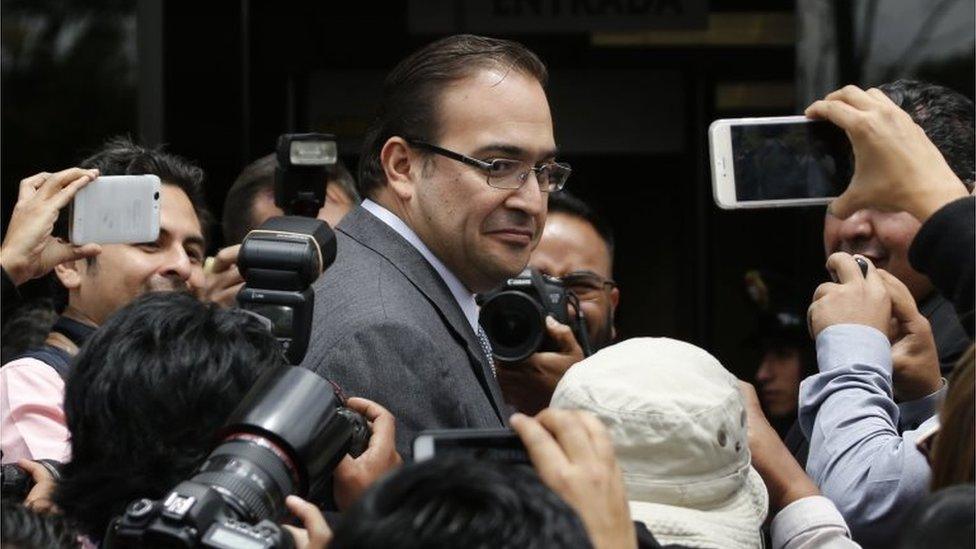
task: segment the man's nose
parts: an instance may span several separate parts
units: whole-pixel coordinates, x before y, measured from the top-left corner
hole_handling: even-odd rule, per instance
[[[189,279],[192,273],[193,265],[189,256],[183,248],[175,245],[167,254],[166,261],[162,267],[160,274],[167,276],[176,276],[185,281]]]
[[[847,218],[842,220],[838,234],[841,240],[845,241],[864,240],[869,239],[873,237],[873,227],[870,210],[859,210]]]
[[[763,361],[758,369],[756,374],[756,378],[757,382],[763,383],[769,381],[771,378],[771,371],[766,361]]]
[[[532,216],[536,216],[544,211],[548,195],[541,190],[538,177],[534,170],[530,170],[527,179],[517,191],[511,194],[506,202],[507,206],[513,209],[517,209],[523,211]]]

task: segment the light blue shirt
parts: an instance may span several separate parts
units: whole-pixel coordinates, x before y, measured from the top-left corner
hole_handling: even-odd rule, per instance
[[[810,443],[806,470],[825,496],[833,501],[850,527],[854,539],[867,547],[891,547],[902,525],[901,521],[917,502],[928,493],[931,471],[926,459],[916,447],[916,439],[938,421],[934,414],[921,422],[917,429],[900,432],[901,412],[893,397],[891,348],[888,340],[879,330],[863,325],[844,324],[827,327],[817,337],[816,344],[819,373],[804,380],[800,387],[799,412],[800,426]],[[912,412],[925,409],[925,402]]]
[[[479,310],[474,293],[470,292],[462,282],[442,263],[407,224],[393,213],[382,206],[366,198],[362,203],[362,207],[400,235],[418,251],[436,271],[447,286],[475,334],[479,333],[478,322]]]

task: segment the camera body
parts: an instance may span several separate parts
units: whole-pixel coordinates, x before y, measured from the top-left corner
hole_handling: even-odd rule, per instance
[[[220,442],[190,479],[179,484],[160,500],[141,499],[130,503],[123,515],[112,521],[105,536],[105,548],[145,547],[193,547],[236,548],[292,547],[292,537],[274,522],[285,515],[284,499],[292,493],[303,497],[320,489],[329,479],[331,471],[347,453],[356,457],[364,451],[370,436],[368,425],[363,417],[345,407],[343,398],[332,384],[309,370],[293,366],[268,372],[258,380],[221,430]]]
[[[294,546],[290,535],[274,522],[266,519],[254,525],[239,521],[230,513],[219,492],[208,486],[193,482],[182,482],[161,501],[142,499],[132,502],[110,532],[111,541],[105,544],[109,547],[195,547],[228,548],[250,547],[259,548],[289,548]]]
[[[503,362],[519,362],[540,351],[555,351],[559,348],[548,335],[545,323],[546,316],[551,316],[559,322],[570,326],[583,349],[587,351],[585,322],[579,310],[578,301],[573,293],[568,291],[560,279],[543,274],[535,269],[526,269],[519,276],[509,279],[498,288],[478,297],[481,306],[479,321],[489,339],[495,358]],[[570,303],[575,303],[576,314],[571,316],[569,307]]]

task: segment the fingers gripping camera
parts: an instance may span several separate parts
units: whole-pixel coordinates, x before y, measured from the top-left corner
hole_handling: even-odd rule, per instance
[[[495,358],[503,362],[519,362],[540,351],[553,351],[559,349],[548,335],[545,322],[546,316],[551,316],[559,322],[570,326],[585,355],[592,354],[588,340],[585,320],[581,313],[577,296],[567,289],[560,279],[543,274],[535,269],[527,269],[517,277],[508,280],[500,287],[480,297],[479,302],[481,306],[479,322],[487,334]]]

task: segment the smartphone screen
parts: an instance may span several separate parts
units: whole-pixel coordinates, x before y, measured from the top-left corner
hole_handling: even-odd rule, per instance
[[[462,457],[513,464],[532,464],[518,435],[509,430],[447,430],[443,431],[423,431],[414,441],[414,457],[415,461],[447,456]]]
[[[844,191],[853,173],[852,154],[849,142],[843,130],[826,121],[779,124],[733,125],[729,127],[732,149],[736,200],[741,202],[775,200],[837,197]]]

